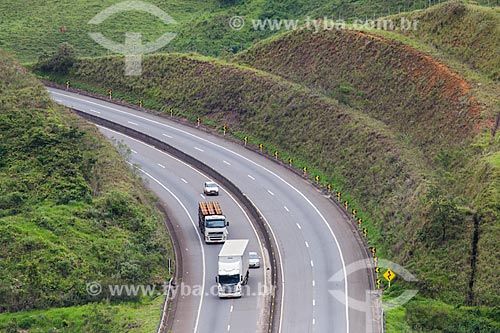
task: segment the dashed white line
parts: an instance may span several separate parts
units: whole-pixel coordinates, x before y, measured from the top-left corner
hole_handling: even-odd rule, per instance
[[[187,184],[189,182],[183,178],[181,178],[181,182],[182,181]]]
[[[162,135],[169,138],[171,138],[173,137],[167,134],[163,133]]]
[[[268,190],[267,191],[270,195],[274,196],[274,193],[272,191]]]
[[[157,165],[164,169],[167,168],[165,166],[159,163],[157,163]]]
[[[248,176],[249,178],[253,180],[255,180],[255,178],[253,176],[249,175]]]
[[[313,266],[314,268],[314,264],[312,259],[310,263],[312,268]]]
[[[204,152],[204,150],[200,148],[196,147],[193,148],[201,152]]]
[[[308,249],[309,247],[309,245],[307,241],[305,241],[305,244]]]
[[[313,299],[312,302],[313,306],[317,305],[316,304],[315,299]]]
[[[315,284],[315,280],[312,280],[312,285],[314,288]]]
[[[131,152],[137,154],[137,151],[136,151],[132,149],[131,148]]]
[[[230,327],[232,326],[228,325],[227,330],[228,331],[230,331]]]
[[[101,112],[96,110],[90,109],[90,111],[96,113],[97,114],[101,114]]]
[[[137,126],[138,126],[138,124],[130,121],[127,121],[127,123]]]
[[[233,312],[233,305],[231,305],[230,310],[230,312]]]
[[[206,197],[202,194],[199,195],[203,198],[201,199],[206,199]]]
[[[284,206],[284,208],[287,212],[291,211],[286,207],[288,206]]]
[[[230,165],[232,164],[226,161],[224,159],[223,162],[224,163],[228,165]]]
[[[315,325],[315,318],[313,318],[312,325]]]
[[[301,227],[299,223],[296,223],[297,226],[300,230],[301,228]]]

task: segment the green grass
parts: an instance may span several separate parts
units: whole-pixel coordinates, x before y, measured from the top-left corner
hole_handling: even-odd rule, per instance
[[[153,300],[144,300],[140,302],[129,303],[125,302],[116,304],[94,303],[85,305],[60,308],[55,308],[47,310],[41,310],[25,311],[12,314],[0,314],[0,332],[18,332],[18,330],[27,330],[32,333],[45,332],[55,330],[59,332],[132,332],[155,332],[159,321],[159,311],[163,304],[163,298],[160,297]]]
[[[153,15],[136,11],[131,11],[114,15],[97,27],[88,24],[89,20],[109,6],[122,2],[121,0],[60,2],[55,0],[44,1],[43,4],[25,0],[5,0],[0,3],[0,47],[11,51],[23,62],[33,62],[46,52],[53,52],[61,42],[68,42],[76,47],[79,56],[100,56],[108,54],[108,51],[96,43],[88,36],[88,32],[101,32],[107,37],[117,42],[123,41],[125,32],[132,31],[142,33],[143,42],[153,41],[168,31],[177,33],[177,38],[159,51],[192,52],[223,57],[251,47],[256,41],[264,39],[274,33],[269,31],[254,31],[250,20],[259,18],[298,19],[303,21],[309,16],[313,18],[320,17],[341,18],[349,21],[383,16],[409,10],[425,8],[427,2],[423,0],[414,1],[394,0],[383,2],[364,0],[349,2],[334,0],[319,2],[302,0],[298,1],[258,0],[242,1],[202,0],[156,0],[148,2],[157,6],[177,21],[178,25],[166,25]],[[232,30],[227,22],[234,15],[243,16],[247,23],[242,30]],[[490,3],[486,0],[482,0],[478,3]],[[66,32],[60,32],[64,25]]]
[[[19,318],[18,322],[30,322],[28,311],[37,310],[37,316],[53,318],[52,324],[62,325],[63,315],[67,317],[68,331],[80,331],[73,325],[80,325],[92,306],[75,307],[100,301],[105,296],[92,297],[86,293],[86,283],[93,282],[127,284],[161,284],[169,278],[166,268],[166,260],[173,257],[169,239],[160,217],[153,207],[155,202],[138,177],[131,171],[118,151],[91,125],[53,102],[43,86],[8,54],[0,49],[0,245],[0,329],[11,330],[15,328],[14,318]],[[143,321],[134,319],[136,331],[156,325],[160,312],[151,310],[151,302],[143,298],[112,298],[114,304],[127,318],[117,315],[109,323],[103,322],[104,331],[120,331],[135,312],[149,312]],[[44,331],[47,324],[42,320],[37,320],[31,324],[31,331]]]

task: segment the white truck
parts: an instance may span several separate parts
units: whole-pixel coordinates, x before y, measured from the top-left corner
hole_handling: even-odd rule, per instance
[[[226,241],[228,236],[228,232],[227,227],[229,224],[222,212],[222,211],[218,202],[199,202],[199,227],[201,232],[204,236],[205,243],[222,243]]]
[[[227,240],[220,251],[218,257],[218,274],[216,277],[216,281],[218,285],[218,294],[219,298],[240,297],[242,296],[242,286],[247,284],[249,276],[249,258],[247,250],[248,240]]]

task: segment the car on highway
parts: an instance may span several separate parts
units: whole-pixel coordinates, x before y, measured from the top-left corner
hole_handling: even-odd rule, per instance
[[[203,191],[205,195],[219,195],[219,188],[217,184],[215,182],[211,181],[208,181],[204,183],[204,186]]]
[[[259,268],[260,266],[260,257],[257,252],[249,252],[249,264],[250,268]]]

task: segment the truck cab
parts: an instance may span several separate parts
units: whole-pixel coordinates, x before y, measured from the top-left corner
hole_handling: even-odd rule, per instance
[[[226,218],[223,214],[218,202],[199,202],[199,226],[200,230],[204,236],[205,243],[222,243],[226,241],[228,237],[228,232],[227,227],[229,223]]]
[[[227,240],[221,250],[218,259],[218,274],[216,277],[216,281],[218,285],[218,295],[220,298],[239,297],[243,296],[242,286],[248,284],[249,272],[249,258],[246,250],[248,242],[248,240]]]

